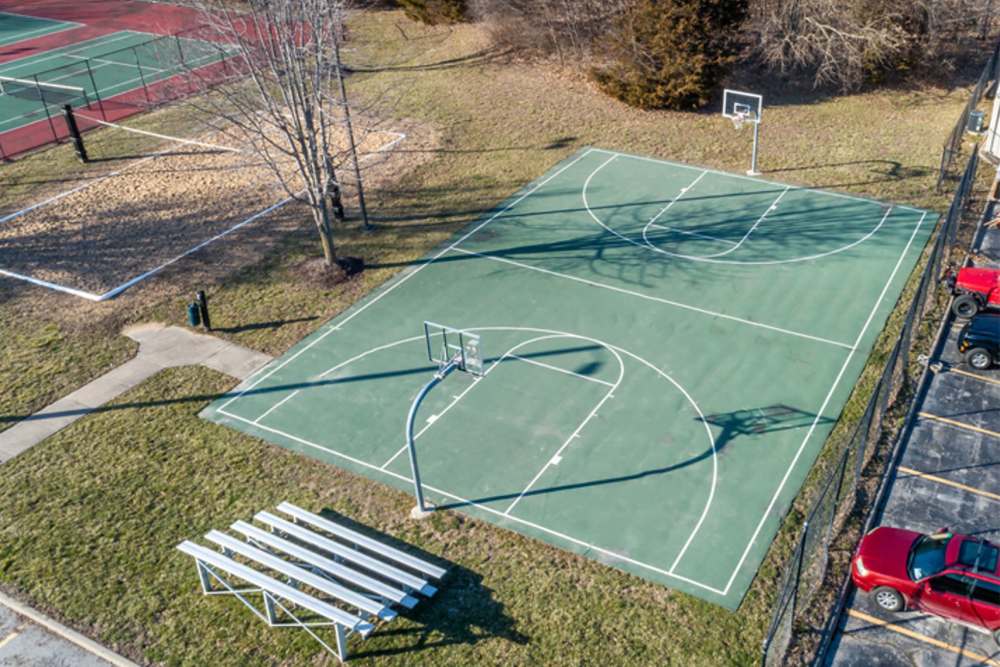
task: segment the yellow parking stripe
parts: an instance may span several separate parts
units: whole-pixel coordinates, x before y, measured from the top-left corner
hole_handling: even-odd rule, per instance
[[[897,469],[903,473],[921,478],[941,484],[949,486],[994,500],[1000,501],[1000,494],[996,494],[944,478],[915,470],[901,466]]]
[[[968,377],[987,383],[998,385],[1000,385],[1000,379],[993,378],[962,370],[963,369],[953,368],[948,368],[946,372],[959,374]]]
[[[989,657],[927,636],[896,624],[878,618],[850,608],[847,613],[852,617],[879,626],[897,633],[967,658],[978,663],[1000,667],[1000,662]]]
[[[20,635],[20,631],[16,630],[0,640],[0,648],[1,648]]]
[[[963,429],[980,433],[994,437],[1000,438],[1000,432],[993,431],[947,418],[924,412],[918,412],[920,417],[940,422]]]

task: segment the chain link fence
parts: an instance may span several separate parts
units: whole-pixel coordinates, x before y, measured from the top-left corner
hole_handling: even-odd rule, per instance
[[[940,190],[951,174],[956,157],[961,153],[963,139],[968,127],[969,118],[971,113],[976,110],[984,95],[991,96],[995,92],[994,87],[997,82],[998,68],[1000,68],[1000,42],[998,42],[984,67],[970,96],[957,121],[949,135],[943,147],[936,187]]]
[[[885,365],[862,414],[853,431],[834,446],[834,463],[828,467],[818,485],[780,583],[763,649],[761,664],[767,666],[784,665],[792,642],[796,622],[822,587],[829,563],[831,545],[856,507],[865,467],[874,455],[879,442],[895,433],[893,416],[910,395],[904,391],[911,380],[909,371],[915,331],[937,299],[936,286],[944,264],[956,242],[957,234],[971,195],[978,167],[978,151],[974,151],[967,162],[948,212],[938,227],[936,236],[917,288],[906,312],[900,335],[888,356]]]
[[[84,131],[98,124],[86,122],[88,113],[107,121],[118,120],[192,94],[236,74],[235,47],[217,42],[209,30],[198,27],[167,35],[163,35],[122,47],[83,56],[66,50],[59,58],[73,61],[22,77],[18,86],[8,84],[0,89],[0,100],[5,95],[18,99],[21,127],[0,133],[0,160],[65,139],[69,136],[62,108],[67,104],[83,113],[77,115],[80,129]],[[76,95],[67,94],[75,89]]]

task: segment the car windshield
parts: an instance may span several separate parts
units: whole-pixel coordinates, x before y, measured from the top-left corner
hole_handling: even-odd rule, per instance
[[[997,547],[983,540],[967,539],[960,545],[959,562],[980,572],[996,572],[997,562],[1000,551]]]
[[[923,535],[915,541],[910,551],[907,564],[909,577],[916,581],[935,574],[944,569],[946,549],[952,535],[947,535],[942,537]]]

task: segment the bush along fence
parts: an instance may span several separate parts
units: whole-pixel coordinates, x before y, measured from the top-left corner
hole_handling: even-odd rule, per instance
[[[216,43],[210,31],[198,27],[86,56],[74,55],[72,63],[37,72],[19,79],[0,78],[0,94],[15,98],[29,107],[22,115],[23,125],[0,133],[0,160],[9,159],[18,154],[66,139],[70,135],[63,112],[65,105],[82,112],[76,116],[81,130],[87,130],[99,124],[86,121],[89,115],[107,121],[118,120],[204,90],[207,86],[238,74],[239,67],[234,60],[237,50],[233,46]]]
[[[970,96],[957,121],[949,135],[943,147],[936,187],[940,190],[952,171],[956,157],[962,152],[962,142],[968,127],[969,116],[978,106],[984,95],[988,97],[995,93],[995,86],[1000,68],[1000,42],[998,42],[984,67]]]
[[[853,430],[833,446],[834,461],[816,487],[818,491],[805,513],[805,519],[780,582],[763,648],[761,664],[767,666],[785,664],[797,624],[823,585],[829,563],[831,545],[845,527],[848,519],[864,505],[862,489],[863,471],[876,452],[878,443],[901,433],[896,416],[906,410],[913,393],[904,391],[911,381],[910,368],[916,331],[938,299],[937,283],[943,267],[956,243],[957,234],[971,195],[978,166],[978,151],[974,151],[966,166],[948,213],[938,226],[937,234],[916,290],[905,315],[900,335],[888,356],[883,371],[874,388],[861,418]],[[839,615],[839,607],[827,623],[835,626]],[[825,643],[815,650],[825,650]]]

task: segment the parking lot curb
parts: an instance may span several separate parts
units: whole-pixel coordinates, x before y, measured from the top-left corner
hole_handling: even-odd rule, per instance
[[[6,606],[16,613],[27,618],[52,633],[72,643],[117,667],[139,667],[137,664],[113,652],[102,645],[67,627],[32,608],[0,592],[0,605]]]

